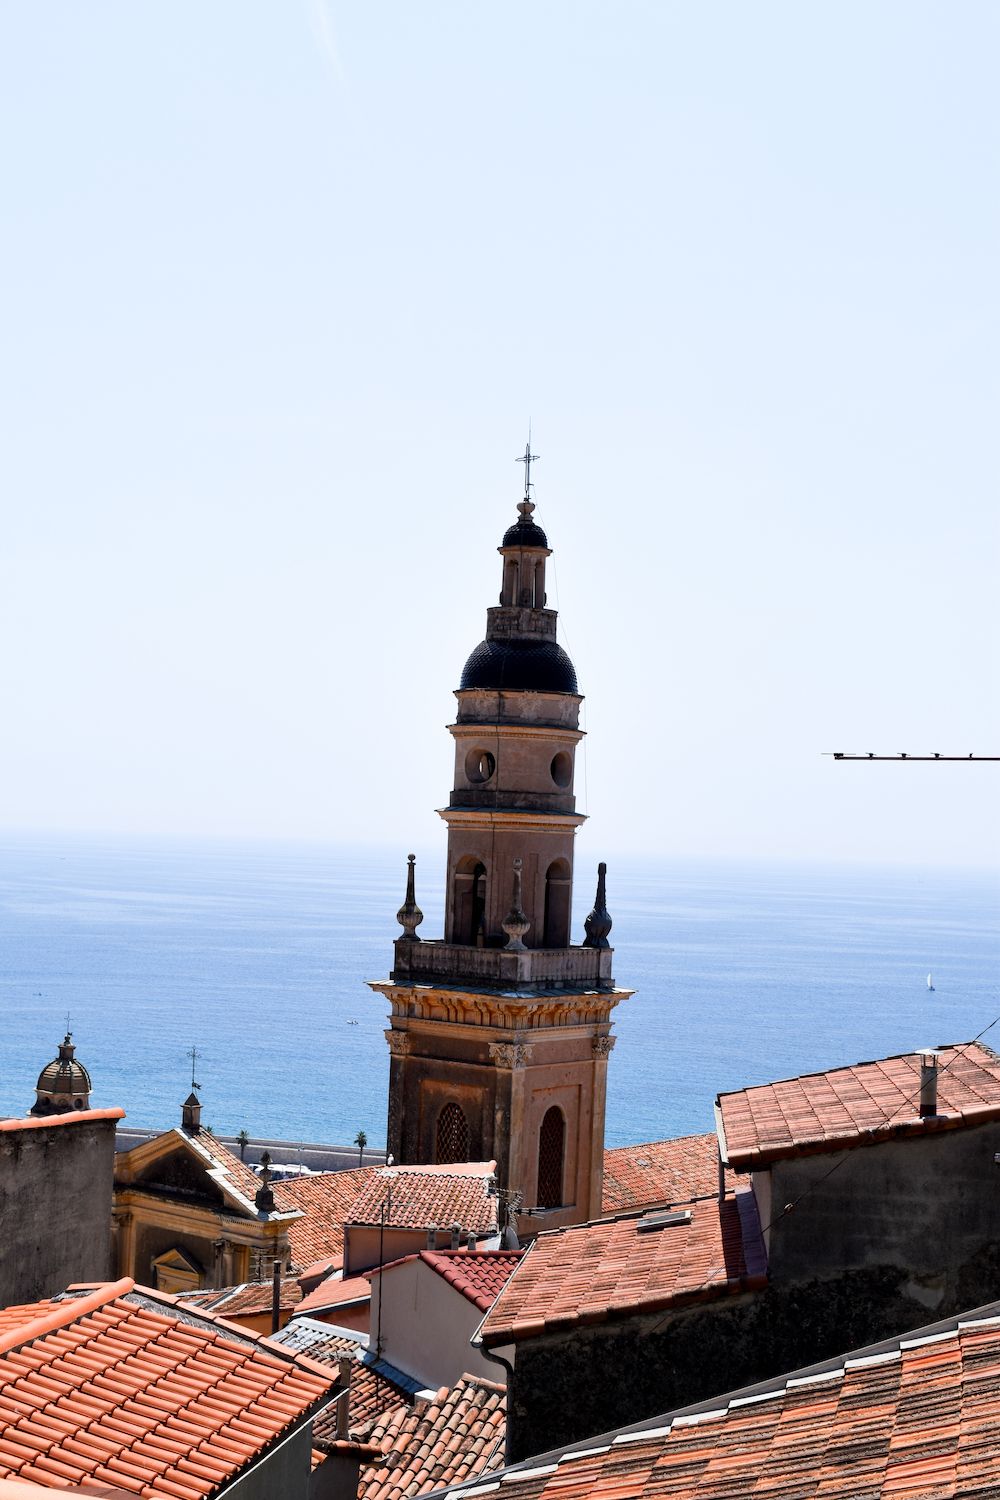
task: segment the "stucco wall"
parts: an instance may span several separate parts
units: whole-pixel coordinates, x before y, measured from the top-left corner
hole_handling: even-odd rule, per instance
[[[59,1121],[0,1131],[0,1305],[28,1302],[56,1294],[73,1282],[109,1279],[111,1275],[111,1221],[115,1120],[65,1116]]]
[[[931,1312],[992,1299],[998,1287],[976,1268],[983,1256],[990,1263],[1000,1237],[1000,1167],[993,1160],[1000,1148],[1000,1121],[982,1125],[860,1147],[845,1153],[835,1171],[829,1171],[839,1158],[822,1155],[776,1163],[771,1172],[773,1181],[769,1265],[772,1281],[799,1280],[832,1271],[889,1265],[906,1269],[913,1281],[911,1294]],[[787,1203],[797,1204],[790,1214],[780,1214]]]
[[[307,1422],[288,1437],[279,1443],[248,1471],[220,1491],[220,1495],[233,1500],[307,1500],[310,1490],[312,1422]]]
[[[384,1289],[381,1323],[382,1357],[432,1389],[453,1384],[465,1373],[481,1376],[495,1382],[502,1379],[502,1370],[470,1345],[469,1340],[483,1318],[483,1312],[419,1259],[395,1267],[373,1280],[369,1347],[374,1350],[379,1332],[379,1287]]]
[[[1000,1169],[992,1158],[1000,1149],[1000,1123],[855,1148],[831,1174],[837,1156],[817,1155],[778,1165],[770,1182],[756,1182],[762,1219],[767,1222],[765,1195],[772,1192],[769,1285],[763,1291],[664,1314],[632,1318],[520,1343],[509,1393],[512,1458],[518,1459],[737,1388],[949,1317],[995,1299],[1000,1282]],[[790,1213],[776,1219],[786,1202],[796,1204]]]

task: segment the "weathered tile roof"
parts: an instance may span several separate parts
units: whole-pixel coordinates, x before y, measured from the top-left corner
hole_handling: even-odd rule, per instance
[[[64,1113],[38,1117],[19,1117],[0,1120],[0,1132],[9,1132],[30,1131],[50,1128],[54,1126],[70,1126],[82,1123],[110,1120],[117,1120],[125,1118],[125,1111],[121,1108],[111,1108],[80,1111],[68,1111]]]
[[[209,1131],[204,1128],[195,1134],[176,1127],[176,1134],[182,1137],[198,1151],[208,1157],[212,1165],[226,1177],[228,1181],[253,1208],[256,1194],[261,1185],[261,1180],[240,1158],[237,1154],[232,1152]]]
[[[419,1258],[479,1309],[485,1312],[491,1307],[514,1271],[525,1251],[424,1251],[419,1252]]]
[[[181,1306],[196,1306],[225,1318],[242,1315],[246,1316],[271,1311],[273,1304],[273,1283],[267,1281],[243,1284],[220,1289],[206,1289],[175,1294],[175,1301]],[[297,1305],[303,1296],[298,1281],[292,1276],[281,1280],[279,1308],[285,1311]]]
[[[1000,1303],[944,1325],[936,1325],[692,1408],[547,1453],[493,1476],[492,1500],[645,1500],[654,1496],[682,1500],[947,1500],[987,1500],[1000,1494],[1000,1449],[996,1437],[996,1414],[1000,1397]],[[460,1500],[474,1487],[438,1491]]]
[[[306,1357],[284,1353],[250,1336],[236,1339],[196,1317],[172,1316],[170,1307],[128,1279],[36,1306],[36,1316],[0,1334],[0,1474],[67,1488],[92,1479],[145,1495],[194,1500],[214,1494],[283,1433],[323,1404],[333,1384],[328,1374]]]
[[[614,1213],[660,1203],[683,1203],[699,1197],[715,1196],[718,1191],[719,1153],[718,1138],[713,1132],[605,1150],[604,1158],[603,1212]],[[733,1176],[728,1173],[727,1187],[733,1187]]]
[[[838,1150],[905,1135],[923,1134],[1000,1117],[1000,1057],[981,1043],[938,1047],[938,1115],[924,1120],[919,1115],[921,1053],[906,1054],[785,1080],[720,1095],[717,1101],[723,1146],[730,1166],[745,1170],[791,1156]]]
[[[306,1313],[370,1299],[371,1293],[370,1283],[365,1275],[344,1278],[339,1275],[335,1275],[323,1281],[300,1301],[299,1310]]]
[[[386,1206],[386,1224],[398,1228],[424,1229],[431,1225],[446,1228],[457,1222],[464,1231],[484,1235],[495,1233],[497,1228],[497,1199],[491,1193],[493,1174],[473,1173],[456,1168],[453,1173],[394,1167],[376,1169],[373,1177],[357,1196],[344,1219],[347,1224],[379,1225],[384,1202]]]
[[[689,1302],[756,1289],[767,1280],[763,1243],[752,1193],[746,1189],[723,1200],[705,1200],[688,1205],[684,1221],[650,1229],[656,1215],[631,1214],[540,1234],[526,1253],[482,1325],[481,1338],[488,1347],[630,1315],[651,1312]]]
[[[358,1168],[319,1174],[271,1183],[277,1206],[284,1210],[300,1209],[306,1217],[289,1225],[288,1234],[294,1263],[302,1270],[321,1260],[329,1260],[335,1267],[343,1264],[343,1225],[347,1221],[348,1211],[379,1168],[373,1165]]]
[[[369,1352],[367,1336],[336,1328],[309,1318],[297,1318],[273,1338],[286,1347],[309,1354],[312,1359],[337,1371],[340,1358],[347,1357],[352,1360],[349,1418],[350,1433],[355,1440],[365,1440],[374,1421],[383,1413],[403,1405],[409,1407],[419,1383]],[[336,1439],[337,1419],[336,1408],[332,1406],[314,1423],[314,1440],[326,1446]]]
[[[358,1500],[405,1500],[439,1486],[478,1478],[503,1466],[506,1415],[504,1387],[465,1374],[452,1389],[441,1388],[432,1401],[389,1411],[376,1420],[366,1441],[385,1449],[382,1462],[360,1470]]]

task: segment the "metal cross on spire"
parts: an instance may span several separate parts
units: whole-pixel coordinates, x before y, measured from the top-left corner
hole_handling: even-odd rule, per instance
[[[539,455],[534,455],[531,451],[531,446],[530,425],[529,427],[529,438],[526,446],[524,455],[517,458],[516,461],[525,464],[525,487],[524,496],[525,500],[530,500],[530,491],[532,484],[530,477],[530,471],[531,463],[539,460]]]
[[[69,1011],[66,1012],[66,1035],[68,1039],[72,1035],[71,1030],[71,1016]]]
[[[195,1067],[197,1059],[203,1056],[193,1044],[187,1055],[191,1060],[191,1085],[192,1091],[200,1089],[201,1085],[195,1080]]]

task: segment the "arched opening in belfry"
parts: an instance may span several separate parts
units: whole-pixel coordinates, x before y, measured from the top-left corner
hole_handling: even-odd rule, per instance
[[[448,1102],[438,1116],[436,1132],[435,1164],[464,1163],[469,1160],[469,1126],[464,1112],[456,1102]]]
[[[515,606],[518,601],[518,580],[519,570],[517,560],[513,558],[506,558],[504,565],[504,576],[503,589],[500,603],[505,606]]]
[[[475,946],[485,941],[486,883],[486,865],[472,856],[465,856],[456,865],[453,881],[453,914],[452,941],[459,944]]]
[[[539,608],[544,607],[546,599],[545,592],[545,558],[536,559],[534,570],[534,607]]]
[[[543,946],[549,948],[569,946],[570,932],[571,874],[568,862],[562,858],[551,863],[546,873],[545,882],[543,936]]]
[[[558,1106],[553,1105],[546,1112],[542,1121],[539,1138],[537,1186],[537,1207],[556,1208],[563,1206],[563,1183],[566,1127],[563,1112]]]

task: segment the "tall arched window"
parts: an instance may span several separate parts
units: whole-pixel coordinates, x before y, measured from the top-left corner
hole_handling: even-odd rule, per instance
[[[467,1118],[460,1106],[454,1102],[448,1102],[440,1112],[437,1123],[435,1159],[436,1164],[463,1163],[469,1161],[469,1130]]]
[[[480,942],[484,932],[486,900],[486,866],[469,855],[461,859],[456,867],[453,879],[453,920],[451,941],[459,944],[475,946]]]
[[[560,1208],[563,1203],[563,1178],[565,1147],[565,1119],[559,1106],[550,1106],[543,1119],[539,1136],[537,1200],[539,1208]]]
[[[546,872],[544,906],[543,945],[548,948],[559,948],[569,945],[571,882],[570,868],[567,861],[560,859],[553,862]]]

